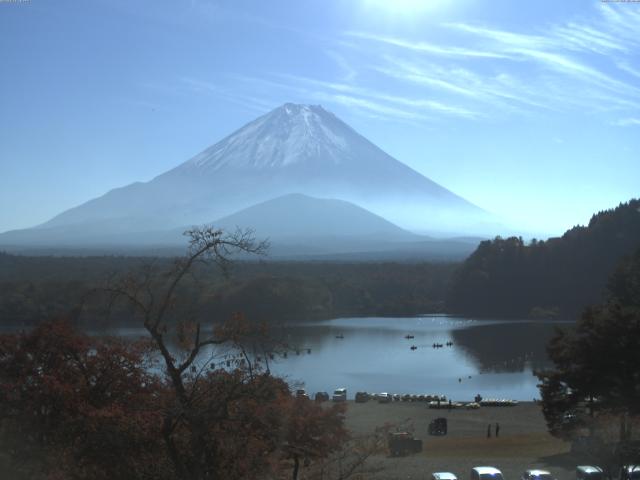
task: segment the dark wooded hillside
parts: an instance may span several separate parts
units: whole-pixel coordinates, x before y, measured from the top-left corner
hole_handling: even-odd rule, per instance
[[[601,303],[608,278],[622,260],[640,246],[640,200],[634,199],[613,209],[594,214],[587,226],[577,226],[567,231],[562,237],[541,241],[532,240],[528,245],[520,238],[499,238],[482,242],[477,249],[460,267],[453,276],[447,299],[447,311],[470,315],[513,317],[552,317],[575,318],[587,305]]]

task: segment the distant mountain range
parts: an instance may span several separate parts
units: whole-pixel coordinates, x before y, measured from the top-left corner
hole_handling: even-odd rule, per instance
[[[456,232],[472,234],[488,230],[494,219],[486,212],[391,157],[320,106],[285,104],[248,124],[186,162],[146,183],[136,183],[114,190],[60,214],[49,221],[34,228],[0,234],[0,246],[39,247],[89,247],[162,245],[169,246],[185,243],[177,233],[192,225],[212,223],[225,229],[236,225],[255,229],[257,235],[270,237],[279,245],[298,245],[310,252],[334,252],[341,242],[345,251],[375,251],[390,244],[420,242],[426,239],[407,231]],[[328,243],[335,246],[323,248]]]

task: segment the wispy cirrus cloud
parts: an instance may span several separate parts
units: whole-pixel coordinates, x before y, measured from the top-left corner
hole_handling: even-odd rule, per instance
[[[326,50],[325,54],[334,60],[338,66],[344,73],[343,80],[347,82],[352,82],[357,76],[357,72],[355,68],[347,61],[343,55],[334,50]]]
[[[546,115],[550,112],[591,112],[606,113],[604,121],[612,125],[637,118],[640,107],[640,68],[636,62],[639,43],[640,13],[604,5],[563,23],[532,26],[526,30],[510,30],[501,26],[463,22],[438,24],[418,38],[406,38],[399,34],[349,30],[337,39],[317,38],[325,59],[333,63],[334,68],[323,72],[322,78],[309,73],[289,74],[271,72],[246,76],[243,80],[251,94],[240,94],[234,85],[216,80],[215,86],[198,83],[197,79],[183,79],[183,84],[195,92],[205,92],[259,110],[297,97],[302,102],[315,101],[346,106],[366,116],[416,122],[436,122],[454,118],[473,121],[489,120],[511,115],[526,116]],[[274,102],[259,101],[262,94]]]
[[[612,122],[613,125],[623,127],[636,126],[640,126],[640,118],[624,118],[616,121]]]
[[[628,63],[624,61],[618,61],[617,64],[618,68],[623,71],[635,77],[640,78],[640,68],[635,68],[633,67]]]
[[[295,84],[303,84],[321,88],[325,90],[351,94],[357,97],[368,99],[370,101],[375,101],[405,107],[423,114],[436,113],[468,118],[476,118],[482,114],[454,104],[427,98],[421,98],[405,97],[397,95],[389,94],[368,88],[346,83],[324,81],[307,77],[291,75],[280,75],[281,78],[287,79]]]
[[[378,42],[384,44],[400,47],[418,52],[445,56],[489,58],[506,58],[502,53],[487,51],[455,46],[443,46],[425,42],[413,41],[391,36],[378,35],[364,32],[350,31],[344,33],[347,36]]]
[[[555,41],[555,47],[562,47],[578,51],[591,51],[598,54],[605,55],[614,52],[630,53],[630,49],[627,43],[622,41],[615,35],[602,31],[590,26],[574,23],[572,22],[565,26],[559,26],[552,29],[552,34]]]
[[[570,52],[580,51],[584,53],[589,52],[605,55],[615,52],[629,53],[629,47],[611,35],[591,27],[569,22],[568,26],[552,27],[546,36],[541,36],[508,32],[490,28],[467,25],[459,24],[448,24],[449,27],[486,39],[494,41],[490,47],[504,54],[507,59],[533,61],[561,73],[575,77],[579,80],[597,83],[603,87],[619,91],[623,90],[630,94],[639,95],[640,90],[614,78],[600,70],[570,56]]]
[[[421,63],[401,60],[391,57],[386,57],[387,66],[381,67],[373,67],[379,72],[391,77],[423,86],[433,90],[437,90],[455,97],[463,97],[469,101],[478,102],[508,111],[524,113],[522,106],[536,107],[544,109],[549,108],[540,100],[536,99],[535,93],[518,79],[507,73],[499,73],[493,76],[481,75],[459,65],[449,66],[442,66],[432,63],[425,64]]]
[[[234,76],[235,80],[251,85],[255,89],[263,89],[270,92],[272,97],[276,91],[282,92],[282,98],[288,101],[298,98],[305,103],[311,101],[325,102],[349,107],[355,112],[369,117],[382,118],[389,120],[417,123],[435,120],[426,113],[414,108],[402,108],[402,105],[392,105],[377,98],[374,91],[366,95],[355,86],[337,82],[327,82],[319,80],[285,74],[271,74],[271,78],[243,76]]]
[[[548,25],[522,32],[463,22],[440,24],[440,28],[451,33],[444,44],[395,36],[348,31],[344,37],[363,42],[374,42],[386,48],[371,62],[370,69],[395,80],[421,86],[426,93],[439,92],[445,99],[458,98],[466,102],[460,105],[476,111],[479,103],[492,106],[493,113],[526,113],[538,110],[569,110],[577,108],[603,112],[637,108],[640,101],[640,89],[628,76],[640,78],[640,68],[635,67],[637,47],[640,43],[640,12],[617,9],[608,5],[595,8],[590,17],[571,20],[562,24]]]
[[[197,78],[189,77],[181,77],[175,89],[179,91],[187,90],[199,94],[205,94],[237,104],[251,111],[262,113],[266,110],[270,110],[278,106],[275,103],[260,97],[241,93],[234,89],[229,88],[213,82]]]
[[[232,79],[236,86],[240,82],[251,86],[251,90],[258,94],[262,91],[269,92],[270,97],[280,97],[284,102],[298,98],[303,102],[315,101],[346,106],[364,115],[393,120],[409,121],[413,123],[435,122],[443,115],[454,118],[475,119],[482,114],[463,107],[427,98],[416,98],[385,93],[377,90],[339,81],[327,81],[296,75],[273,73],[258,77],[242,75],[234,75]],[[231,92],[211,82],[190,78],[182,78],[182,82],[195,92],[200,93],[206,92],[233,101],[251,101],[249,97],[243,96],[239,98]],[[267,105],[256,103],[256,106],[265,110]],[[278,102],[268,107],[273,108]]]

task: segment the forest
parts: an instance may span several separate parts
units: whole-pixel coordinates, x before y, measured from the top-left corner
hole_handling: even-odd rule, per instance
[[[446,262],[354,262],[236,261],[228,276],[208,266],[195,266],[196,275],[183,283],[184,313],[221,322],[239,311],[256,320],[296,321],[361,315],[398,316],[428,313],[441,313],[509,318],[552,318],[575,319],[586,306],[602,302],[607,279],[619,264],[640,245],[640,200],[633,200],[594,215],[587,226],[576,226],[560,237],[526,242],[520,236],[483,241],[472,255],[462,263]],[[0,253],[0,316],[7,325],[33,325],[44,319],[65,314],[84,302],[84,322],[91,326],[105,326],[127,322],[125,312],[112,312],[107,320],[101,309],[102,301],[85,295],[121,273],[165,269],[174,260],[167,258],[113,256],[62,257],[50,256],[31,257]]]
[[[358,263],[245,261],[235,263],[227,278],[214,268],[202,265],[194,269],[198,275],[185,280],[183,298],[188,298],[183,307],[201,318],[223,321],[240,310],[251,319],[286,321],[329,318],[352,315],[408,315],[444,311],[444,299],[448,281],[457,264],[451,263],[385,263],[363,262]],[[86,313],[83,320],[90,326],[107,326],[101,300],[85,297],[86,293],[102,286],[116,275],[150,269],[160,270],[172,264],[172,259],[110,256],[90,257],[28,257],[0,253],[0,316],[6,324],[33,325],[44,319],[66,314],[84,300]],[[111,312],[108,324],[127,323],[126,316]]]
[[[619,264],[624,263],[640,244],[640,200],[635,199],[608,210],[594,214],[587,226],[577,226],[567,231],[563,236],[542,241],[533,240],[527,244],[521,237],[501,238],[482,242],[477,249],[453,274],[447,296],[447,312],[468,315],[522,318],[553,318],[574,319],[589,305],[601,303],[603,299],[607,280]]]

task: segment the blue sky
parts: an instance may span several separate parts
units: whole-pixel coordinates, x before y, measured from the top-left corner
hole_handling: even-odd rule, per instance
[[[136,181],[145,181],[182,162],[259,115],[286,102],[321,104],[403,163],[524,230],[552,234],[588,220],[592,213],[640,195],[640,3],[590,1],[414,0],[233,1],[95,0],[84,2],[32,0],[0,3],[0,231],[31,226],[106,191]]]

